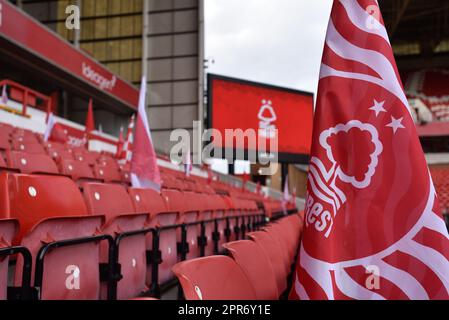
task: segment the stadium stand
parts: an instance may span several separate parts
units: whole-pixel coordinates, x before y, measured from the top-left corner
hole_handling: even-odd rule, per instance
[[[404,73],[403,76],[407,98],[420,99],[431,112],[435,121],[449,121],[449,92],[446,84],[449,80],[449,71],[444,69],[425,69]]]
[[[257,300],[276,300],[285,297],[291,284],[291,276],[296,258],[296,254],[290,256],[284,248],[292,247],[300,242],[301,228],[295,229],[291,228],[292,233],[287,236],[294,241],[277,241],[281,236],[280,230],[276,230],[275,225],[285,227],[289,225],[302,225],[302,218],[296,214],[281,219],[269,225],[263,231],[259,231],[248,234],[250,240],[242,240],[226,243],[223,246],[229,253],[233,260],[223,256],[212,256],[190,260],[178,263],[173,269],[183,289],[184,297],[188,300],[225,300],[229,299],[240,300],[252,299]]]
[[[238,270],[233,276],[243,291],[235,298],[273,298],[280,295],[271,283],[271,290],[257,296],[245,273],[245,266],[237,251],[233,256],[234,260],[223,256],[214,257],[234,247],[229,241],[243,239],[257,245],[258,256],[273,263],[274,281],[282,290],[286,288],[289,269],[295,251],[289,246],[298,246],[297,240],[287,244],[294,236],[295,227],[301,227],[301,221],[290,216],[283,218],[286,212],[280,202],[218,181],[210,181],[198,176],[187,176],[182,172],[160,166],[163,183],[161,193],[153,190],[131,188],[129,181],[129,166],[118,162],[110,155],[89,151],[83,147],[73,147],[62,143],[44,142],[40,134],[1,123],[0,131],[5,133],[1,142],[0,165],[0,222],[1,235],[0,242],[0,299],[128,299],[151,296],[158,298],[177,283],[176,277],[184,268],[175,267],[178,263],[195,264],[197,258],[222,264],[217,273],[227,270]],[[234,295],[228,289],[212,294],[205,288],[203,298],[216,298],[215,294]],[[266,219],[276,220],[280,221],[260,231]],[[264,249],[266,238],[272,240]],[[232,280],[227,279],[228,287],[232,287]],[[100,180],[99,169],[105,169]],[[287,233],[280,232],[280,223]],[[8,281],[7,274],[13,275]]]
[[[438,166],[430,166],[430,170],[434,184],[438,197],[439,203],[443,214],[446,216],[449,214],[449,167],[446,165],[440,165]]]

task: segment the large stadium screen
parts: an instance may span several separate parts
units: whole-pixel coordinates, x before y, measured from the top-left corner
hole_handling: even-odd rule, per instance
[[[242,130],[253,129],[257,134],[257,139],[273,139],[277,133],[278,143],[278,162],[303,163],[307,162],[310,152],[312,132],[313,104],[313,94],[305,92],[247,81],[209,74],[208,79],[208,126],[219,131],[222,139],[213,138],[213,149],[241,149],[245,152],[254,151],[258,152],[257,147],[260,143],[253,144],[247,139],[240,141],[225,138],[227,129]]]

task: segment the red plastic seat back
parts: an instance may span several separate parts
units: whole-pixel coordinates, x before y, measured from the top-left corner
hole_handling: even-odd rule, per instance
[[[20,224],[20,231],[16,239],[15,243],[19,242],[25,233],[42,220],[53,217],[76,216],[87,216],[87,209],[77,185],[70,179],[66,177],[58,176],[16,174],[4,172],[0,174],[0,218],[14,218],[18,220]]]
[[[11,126],[7,124],[1,123],[0,126],[0,136],[7,137],[9,138],[13,132],[14,130],[15,129]]]
[[[101,179],[107,182],[111,182],[114,181],[118,182],[122,180],[121,174],[117,166],[104,166],[100,164],[96,163],[97,164],[94,164],[93,170],[97,179]]]
[[[183,289],[186,300],[256,300],[256,295],[254,289],[243,272],[233,259],[225,256],[211,256],[209,257],[189,260],[179,263],[173,267],[173,271],[178,278]]]
[[[13,239],[17,231],[19,226],[17,221],[12,219],[6,219],[4,220],[0,220],[0,249],[10,247]],[[8,276],[8,272],[9,256],[0,256],[0,300],[6,300],[7,296]]]
[[[16,128],[11,133],[11,137],[13,141],[23,142],[28,143],[33,143],[31,144],[39,143],[39,141],[35,133],[31,131],[26,129]]]
[[[104,214],[107,220],[102,231],[113,236],[122,232],[139,230],[143,229],[148,218],[148,214],[135,214],[135,210],[130,197],[125,188],[121,185],[92,183],[86,183],[84,186],[84,196],[87,204],[88,210],[91,214]],[[145,289],[146,275],[146,239],[144,234],[123,239],[119,246],[119,261],[123,278],[119,281],[117,289],[117,299],[126,299],[134,297],[141,293]],[[107,253],[106,248],[102,247],[102,260],[105,262],[107,258]],[[106,298],[106,287],[104,286],[102,292],[102,298]]]
[[[99,274],[100,254],[100,243],[95,242],[53,249],[44,258],[43,278],[41,290],[41,299],[46,300],[98,300],[100,297],[100,288],[101,286]],[[103,222],[103,217],[96,216],[94,217],[78,217],[56,218],[48,219],[33,227],[29,233],[25,235],[22,241],[22,245],[26,246],[32,254],[34,263],[37,254],[42,245],[49,242],[93,236],[97,233]],[[19,256],[17,263],[15,279],[15,284],[20,284],[23,261]],[[32,280],[34,286],[34,269]]]
[[[72,153],[68,151],[63,149],[47,148],[47,154],[57,162],[59,163],[60,162],[63,160],[73,160],[73,155]]]
[[[99,214],[105,215],[107,221],[108,221],[118,216],[129,214],[134,214],[135,210],[133,204],[129,195],[124,187],[120,185],[112,184],[90,183],[85,183],[83,189],[84,197],[89,213],[94,215]]]
[[[11,146],[12,144],[12,149],[16,151],[24,152],[32,154],[36,154],[45,155],[47,154],[45,150],[41,144],[37,142],[29,142],[17,140],[13,140]]]
[[[0,153],[0,167],[6,168],[7,166],[2,156],[1,155]]]
[[[9,135],[5,135],[0,132],[0,149],[5,150],[9,150],[11,148]]]
[[[258,232],[249,233],[248,236],[251,240],[255,241],[258,246],[264,251],[268,259],[271,263],[273,269],[275,273],[277,282],[277,286],[281,294],[286,290],[287,286],[287,279],[288,271],[286,268],[284,256],[281,251],[282,249],[279,245],[267,232],[263,231],[256,231]]]
[[[13,151],[9,151],[7,154],[7,161],[9,167],[19,169],[23,173],[29,174],[32,173],[41,173],[58,174],[59,172],[57,167],[53,160],[49,156],[45,155],[34,154],[30,154],[22,152]]]
[[[129,191],[134,207],[136,213],[150,213],[152,217],[157,214],[168,211],[164,198],[160,193],[154,190],[150,189],[144,189],[130,188]]]
[[[71,177],[73,180],[86,179],[94,179],[94,176],[92,171],[90,167],[87,163],[75,160],[62,160],[60,165],[61,169],[61,174],[67,175]]]
[[[78,148],[73,150],[74,159],[80,161],[85,162],[89,165],[94,165],[99,157],[101,155],[97,152],[92,152],[88,151],[83,148]]]
[[[254,241],[246,240],[240,240],[242,241],[230,242],[223,245],[223,247],[229,251],[232,257],[240,267],[250,281],[255,290],[258,300],[277,300],[280,295],[278,291],[275,273],[266,255],[263,251]]]
[[[178,190],[169,189],[167,190],[162,190],[162,195],[164,198],[167,204],[167,209],[172,212],[179,212],[181,213],[187,210],[187,204],[184,197],[184,193]]]

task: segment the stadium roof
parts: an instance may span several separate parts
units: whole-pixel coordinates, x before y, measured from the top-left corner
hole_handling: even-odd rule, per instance
[[[379,0],[383,17],[401,70],[406,70],[422,68],[449,67],[449,2],[442,0]]]

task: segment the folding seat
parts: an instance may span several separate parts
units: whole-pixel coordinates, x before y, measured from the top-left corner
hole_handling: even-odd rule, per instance
[[[45,155],[47,154],[45,150],[41,144],[37,142],[32,142],[15,140],[13,139],[11,144],[12,148],[11,149],[16,151],[25,152],[31,154],[36,154]]]
[[[289,269],[294,262],[294,258],[296,253],[297,245],[297,239],[294,239],[293,232],[288,225],[287,225],[282,221],[277,221],[274,223],[272,223],[267,226],[265,226],[262,230],[266,231],[279,245],[282,249],[281,252],[287,269]]]
[[[11,147],[10,139],[9,135],[4,134],[0,132],[0,149],[3,150],[9,150]]]
[[[247,240],[241,240],[239,241],[226,243],[224,246],[248,278],[254,289],[258,300],[278,300],[280,295],[277,285],[275,273],[268,258],[261,248],[253,241]]]
[[[73,155],[75,159],[76,160],[80,161],[85,162],[92,166],[95,164],[97,160],[100,155],[98,152],[94,152],[88,151],[82,148],[75,148],[77,149],[73,149]]]
[[[274,241],[274,238],[268,233],[264,231],[258,231],[247,234],[247,236],[257,244],[264,251],[268,258],[271,264],[276,276],[277,286],[281,295],[287,288],[287,280],[288,274],[290,270],[286,267],[285,260],[284,256],[282,252],[283,247],[280,247],[279,242]]]
[[[231,206],[232,210],[228,210],[228,214],[227,214],[229,222],[229,229],[231,232],[230,236],[229,241],[235,241],[239,239],[240,237],[240,222],[241,218],[239,217],[242,213],[242,208],[240,199],[233,197],[235,198],[229,198],[230,203],[231,201]]]
[[[0,168],[7,168],[7,164],[5,162],[5,160],[4,160],[2,155],[0,155]]]
[[[54,162],[50,157],[46,155],[34,154],[30,154],[22,152],[13,151],[9,151],[6,155],[7,155],[7,163],[8,167],[13,168],[19,169],[23,173],[29,174],[32,173],[40,173],[55,174],[59,174],[58,168]]]
[[[14,127],[8,124],[4,123],[0,123],[0,135],[3,136],[8,136],[8,137],[13,133],[14,129]]]
[[[47,149],[51,149],[59,151],[67,151],[71,153],[73,152],[67,145],[59,142],[48,141],[50,142],[43,142],[43,144]]]
[[[90,166],[85,162],[74,160],[62,160],[60,163],[60,173],[66,175],[70,176],[73,180],[81,182],[91,180],[95,180],[95,177]]]
[[[184,190],[184,185],[177,179],[171,175],[163,175],[162,178],[162,187],[168,189]]]
[[[20,229],[14,244],[19,243],[29,249],[36,264],[40,266],[39,271],[33,268],[32,285],[37,287],[40,299],[98,299],[100,290],[99,263],[99,240],[50,248],[39,260],[42,264],[37,264],[37,255],[42,246],[49,245],[56,241],[84,238],[96,235],[103,221],[103,217],[88,217],[86,206],[76,184],[67,177],[5,173],[0,173],[0,212],[1,218],[16,218],[20,224]],[[16,285],[21,285],[23,259],[19,256],[17,260],[14,281]],[[34,279],[36,271],[41,276]]]
[[[215,224],[215,208],[219,207],[221,203],[214,203],[213,198],[210,194],[195,193],[194,198],[197,198],[198,206],[199,210],[198,221],[201,223],[198,227],[198,233],[199,237],[198,240],[199,250],[200,248],[199,256],[206,256],[215,254],[214,238],[218,236],[215,233],[216,229]]]
[[[11,136],[13,140],[16,140],[20,142],[35,143],[40,143],[35,133],[29,130],[20,128],[16,128],[11,132]]]
[[[86,183],[83,186],[83,193],[89,213],[93,215],[101,214],[106,216],[106,222],[102,229],[103,232],[115,237],[125,232],[136,231],[145,229],[148,218],[148,213],[136,214],[132,201],[127,191],[123,186],[116,184]],[[123,278],[118,282],[117,289],[117,299],[127,299],[135,297],[148,290],[145,284],[146,278],[146,249],[145,234],[139,234],[133,236],[124,238],[120,241],[118,249],[118,261],[121,266],[121,271]],[[102,261],[106,262],[107,256],[107,250],[102,247]],[[106,289],[104,286],[102,292],[102,297],[106,299]]]
[[[173,271],[176,275],[182,287],[186,300],[255,300],[257,297],[253,287],[247,277],[233,259],[225,256],[209,256],[211,257],[200,258],[181,262],[173,267]]]
[[[140,213],[150,213],[150,221],[157,215],[164,212],[168,212],[167,207],[164,199],[160,193],[152,189],[146,189],[130,188],[128,191],[131,197],[134,207],[135,212]]]
[[[97,163],[98,163],[102,166],[110,166],[117,167],[119,170],[119,166],[116,159],[109,155],[100,155],[97,159]]]
[[[19,227],[17,220],[11,219],[2,219],[0,222],[0,249],[7,248],[11,246],[13,239],[17,232]],[[7,296],[8,279],[9,261],[9,255],[3,255],[5,256],[0,255],[0,300],[6,300]]]
[[[106,182],[120,182],[121,180],[121,175],[118,169],[118,167],[108,166],[104,166],[100,164],[96,163],[95,163],[93,167],[93,170],[95,174],[95,178],[103,180]]]
[[[58,163],[59,163],[63,160],[73,160],[73,154],[67,150],[63,149],[53,148],[47,148],[47,154],[51,157]]]
[[[147,227],[166,227],[177,223],[179,214],[176,212],[169,212],[164,198],[161,193],[151,189],[143,189],[129,188],[129,193],[133,202],[136,213],[150,213],[150,219]],[[173,276],[171,269],[173,265],[177,263],[177,238],[175,229],[161,230],[159,236],[159,249],[161,252],[162,263],[158,267],[158,278],[154,280],[160,283],[165,283],[174,277]],[[147,242],[147,248],[153,250],[153,233],[148,233],[146,238]],[[148,265],[147,278],[147,285],[150,286],[153,280],[152,277],[152,264]]]
[[[208,238],[207,245],[205,249],[205,254],[206,256],[214,254],[218,254],[223,243],[227,242],[225,231],[227,228],[226,213],[229,208],[222,196],[215,194],[209,195],[205,195],[205,196],[210,204],[209,208],[211,209],[213,213],[211,217],[217,222],[211,223],[206,224],[206,235]]]
[[[169,212],[180,212],[179,223],[186,224],[185,231],[186,232],[185,239],[188,245],[188,251],[186,246],[181,248],[181,259],[191,259],[199,256],[198,238],[199,234],[198,219],[200,209],[198,201],[194,193],[186,193],[175,190],[163,190],[162,193],[166,200]],[[182,242],[183,235],[181,231],[178,235],[179,242]]]

